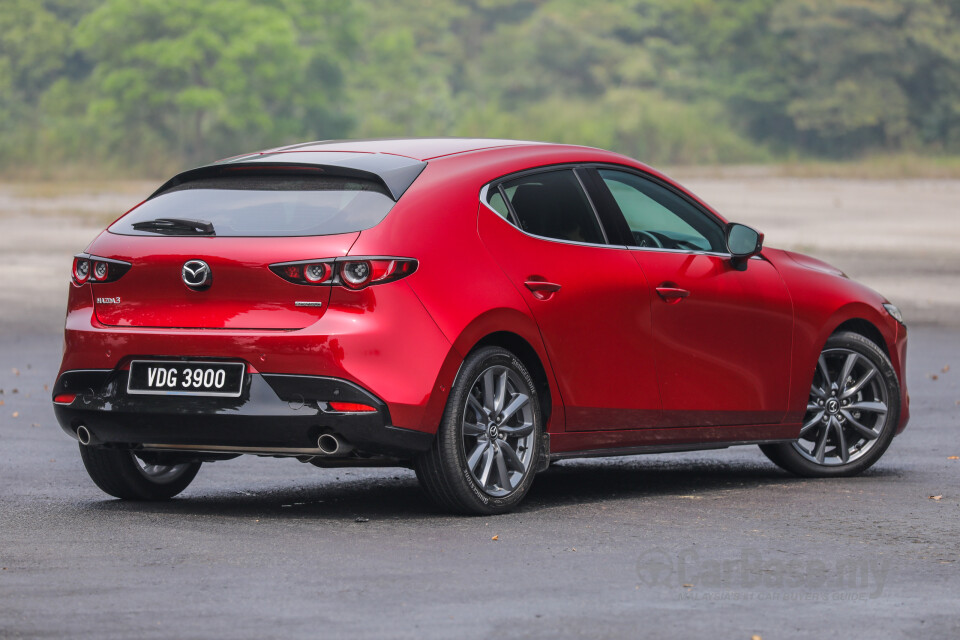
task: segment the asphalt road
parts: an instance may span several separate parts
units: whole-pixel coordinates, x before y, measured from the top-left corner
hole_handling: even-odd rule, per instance
[[[125,503],[107,498],[86,478],[75,444],[57,428],[44,385],[52,384],[59,358],[60,337],[46,330],[2,328],[0,342],[0,638],[71,638],[480,637],[707,637],[711,638],[868,637],[960,637],[960,461],[948,458],[960,455],[960,330],[917,327],[911,330],[909,361],[913,421],[877,466],[858,479],[814,481],[794,478],[776,469],[753,447],[712,452],[564,462],[541,475],[520,511],[501,517],[450,517],[434,510],[408,470],[322,470],[290,460],[244,458],[207,465],[182,497],[165,504]]]

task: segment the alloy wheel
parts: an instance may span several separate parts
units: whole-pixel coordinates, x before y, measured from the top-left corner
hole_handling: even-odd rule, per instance
[[[874,447],[888,423],[888,403],[887,388],[878,367],[862,354],[848,348],[828,348],[823,351],[818,361],[799,440],[792,445],[805,459],[820,465],[833,466],[847,464],[864,456]]]
[[[496,365],[482,371],[471,388],[462,418],[462,443],[467,469],[478,486],[490,496],[501,497],[509,494],[516,489],[530,470],[534,452],[535,416],[531,399],[523,380],[516,372],[504,366]]]

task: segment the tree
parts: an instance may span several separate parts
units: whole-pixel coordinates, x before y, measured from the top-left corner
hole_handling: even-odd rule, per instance
[[[437,0],[0,0],[0,164],[35,166],[96,162],[159,172],[244,151],[312,138],[359,136],[456,135],[534,138],[608,147],[658,163],[753,162],[785,154],[844,158],[877,151],[960,152],[960,0]]]
[[[343,88],[344,65],[355,46],[355,14],[348,0],[275,0],[263,3],[246,0],[108,0],[82,20],[77,31],[77,44],[94,66],[88,83],[95,98],[89,104],[86,116],[111,150],[131,156],[139,149],[163,149],[195,163],[253,148],[273,145],[305,136],[321,137],[345,131],[350,123]]]
[[[0,12],[0,111],[0,148],[21,148],[32,161],[36,161],[37,130],[43,125],[35,107],[42,95],[55,81],[66,65],[66,54],[70,48],[70,26],[45,8],[43,4],[28,0],[10,0]]]

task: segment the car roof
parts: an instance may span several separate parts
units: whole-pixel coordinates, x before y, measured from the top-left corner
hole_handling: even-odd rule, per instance
[[[506,139],[456,138],[396,138],[349,140],[331,140],[302,143],[268,150],[260,153],[305,152],[337,152],[360,153],[378,153],[402,156],[421,161],[426,161],[446,156],[482,150],[516,146],[529,146],[533,145],[556,146],[550,143]]]
[[[542,162],[559,153],[568,162],[575,161],[579,153],[593,161],[622,163],[639,168],[691,195],[672,179],[650,167],[618,153],[587,146],[511,139],[439,137],[435,138],[393,138],[313,141],[273,148],[226,158],[176,175],[150,197],[154,197],[186,181],[213,174],[231,166],[267,167],[292,166],[306,166],[321,167],[341,174],[367,178],[382,182],[396,201],[409,188],[430,161],[452,161],[468,154],[502,157],[504,152],[513,149],[532,162]],[[698,199],[703,206],[711,208]]]
[[[371,178],[382,182],[395,200],[401,196],[425,168],[427,161],[482,150],[494,150],[512,147],[536,148],[540,147],[555,148],[560,145],[515,140],[458,138],[406,138],[398,139],[336,140],[308,142],[234,156],[178,174],[158,189],[151,197],[155,197],[168,190],[185,182],[220,173],[238,165],[251,167],[312,166],[350,176]]]
[[[483,151],[490,152],[511,148],[546,150],[566,148],[588,148],[539,142],[497,139],[453,138],[403,138],[399,139],[338,140],[301,143],[227,158],[205,166],[179,174],[163,185],[152,197],[188,180],[195,179],[237,166],[314,166],[350,175],[367,177],[382,181],[396,201],[406,191],[430,161]]]
[[[423,171],[428,162],[440,159],[454,161],[469,154],[502,157],[505,151],[515,149],[528,161],[537,164],[560,157],[563,162],[576,162],[588,158],[594,162],[610,162],[638,168],[681,191],[718,217],[723,218],[715,210],[671,178],[647,165],[617,153],[587,146],[511,139],[442,137],[438,138],[393,138],[313,141],[274,148],[227,158],[176,175],[152,194],[151,199],[186,181],[200,178],[237,165],[255,167],[304,166],[322,167],[339,175],[362,177],[382,182],[394,200],[398,200]]]

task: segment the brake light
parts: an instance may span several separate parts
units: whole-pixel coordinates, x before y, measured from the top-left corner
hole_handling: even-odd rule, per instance
[[[76,394],[60,394],[54,397],[54,403],[67,405],[72,404],[76,397]]]
[[[74,259],[72,274],[74,283],[81,286],[87,282],[104,283],[116,281],[130,269],[131,264],[126,262],[94,256],[87,254],[78,254]]]
[[[274,273],[289,282],[306,285],[340,285],[356,291],[370,285],[394,281],[413,273],[418,265],[417,260],[406,258],[380,257],[362,257],[345,259],[302,261],[274,264],[269,267]]]
[[[329,402],[328,404],[332,411],[347,413],[372,412],[377,411],[374,407],[360,403],[342,402]]]

